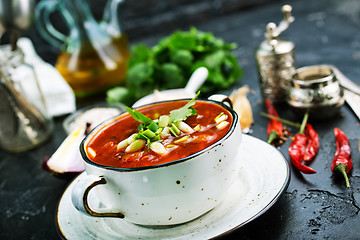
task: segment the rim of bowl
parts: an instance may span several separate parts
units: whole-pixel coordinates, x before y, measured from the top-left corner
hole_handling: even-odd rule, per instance
[[[314,84],[318,84],[330,81],[330,82],[334,82],[336,81],[336,77],[334,72],[332,68],[326,65],[314,65],[312,66],[307,66],[296,69],[293,75],[292,80],[292,81],[297,83],[303,86],[309,86]],[[310,79],[308,80],[302,79],[298,76],[300,75],[304,75],[308,76],[315,75],[318,74],[323,74],[323,77],[322,77],[315,79]],[[329,74],[325,74],[324,71],[329,71]],[[310,71],[310,74],[305,73]]]
[[[116,118],[123,114],[127,114],[127,112],[124,112],[107,120],[104,121],[94,128],[81,142],[79,147],[82,158],[85,162],[89,164],[100,168],[122,172],[126,172],[146,170],[170,166],[176,164],[183,162],[188,161],[208,151],[220,144],[230,137],[234,133],[238,120],[238,116],[236,112],[231,108],[225,104],[221,102],[216,101],[207,99],[199,99],[195,101],[200,101],[209,102],[220,105],[231,113],[233,120],[230,127],[228,131],[222,138],[205,148],[199,151],[184,158],[178,159],[173,161],[160,164],[142,167],[132,168],[125,168],[108,166],[97,163],[89,159],[87,155],[84,147],[89,137],[96,133],[95,132],[102,128],[107,124],[112,122]],[[169,102],[192,100],[189,98],[185,98],[187,99],[182,99],[162,101],[146,104],[134,109],[146,107],[146,106]]]

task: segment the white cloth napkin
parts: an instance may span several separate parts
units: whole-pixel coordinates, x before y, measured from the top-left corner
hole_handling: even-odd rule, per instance
[[[25,62],[33,66],[36,74],[38,78],[40,87],[44,95],[48,112],[50,116],[54,117],[59,116],[70,113],[76,110],[76,102],[74,94],[71,88],[56,69],[51,65],[42,60],[37,54],[31,41],[29,38],[20,38],[17,44],[19,48],[21,48],[24,54]]]

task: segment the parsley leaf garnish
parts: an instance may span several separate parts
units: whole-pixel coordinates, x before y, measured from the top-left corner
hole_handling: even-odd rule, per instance
[[[195,97],[192,99],[185,105],[179,109],[173,110],[171,111],[169,116],[170,118],[170,122],[175,122],[182,121],[186,120],[187,117],[194,115],[198,114],[197,113],[196,110],[191,106],[195,105],[195,100],[198,96],[200,93],[200,91],[198,91]]]

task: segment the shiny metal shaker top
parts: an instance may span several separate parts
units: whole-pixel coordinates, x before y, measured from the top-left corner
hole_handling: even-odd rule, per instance
[[[262,42],[256,50],[255,55],[259,79],[260,88],[263,100],[269,99],[273,102],[285,102],[287,93],[289,89],[292,76],[296,68],[295,59],[295,46],[293,42],[285,40],[280,40],[278,37],[283,31],[287,29],[290,23],[294,21],[294,18],[291,14],[292,9],[290,5],[283,5],[282,10],[285,18],[280,22],[279,26],[272,22],[267,24],[265,36],[266,40]]]

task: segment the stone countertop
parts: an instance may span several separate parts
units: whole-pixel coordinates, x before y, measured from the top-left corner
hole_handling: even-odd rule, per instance
[[[360,157],[358,144],[360,136],[360,122],[346,104],[340,110],[339,115],[322,122],[311,122],[320,135],[320,151],[310,166],[318,172],[313,175],[303,175],[291,166],[291,179],[287,190],[277,203],[262,215],[224,237],[228,239],[360,239]],[[36,149],[22,153],[12,154],[0,150],[0,239],[58,239],[56,224],[56,211],[58,202],[70,180],[60,179],[42,170],[41,165],[44,157],[54,152],[66,136],[62,126],[62,118],[57,118],[54,135],[47,143]],[[360,85],[360,8],[359,2],[355,0],[338,1],[334,0],[294,0],[289,2],[293,7],[294,22],[281,37],[295,42],[297,67],[326,63],[337,66],[345,75]],[[266,24],[271,21],[278,23],[282,17],[280,10],[283,3],[279,1],[240,11],[203,22],[192,24],[201,30],[213,32],[215,36],[220,37],[229,42],[237,42],[238,48],[234,51],[244,72],[244,77],[230,89],[221,92],[227,94],[234,88],[247,85],[256,92],[247,94],[253,108],[254,118],[251,135],[263,140],[267,139],[266,133],[267,119],[260,116],[260,112],[265,111],[260,94],[254,56],[255,49],[262,40]],[[341,176],[334,176],[330,169],[336,146],[333,131],[333,127],[338,127],[346,133],[350,141],[354,164],[349,176],[351,188],[347,189]],[[133,39],[131,43],[155,44],[159,38],[171,33],[175,28],[148,37]],[[287,106],[278,106],[278,112],[281,117],[298,121]],[[34,46],[43,49],[45,48],[38,36],[33,36]],[[287,151],[290,140],[278,149],[289,159]],[[54,58],[53,53],[45,50],[38,54],[48,59]]]

